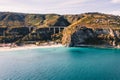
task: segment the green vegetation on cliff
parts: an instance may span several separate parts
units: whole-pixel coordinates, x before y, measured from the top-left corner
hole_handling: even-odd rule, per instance
[[[71,35],[72,35],[82,27],[86,27],[94,30],[95,29],[109,29],[119,30],[120,28],[120,16],[116,16],[112,15],[97,13],[89,13],[74,15],[67,15],[49,14],[30,14],[18,13],[4,12],[0,12],[0,41],[1,43],[6,42],[17,42],[34,41],[52,41],[61,42],[64,44],[71,40]],[[59,34],[58,29],[56,33],[53,33],[54,30],[44,29],[40,29],[42,28],[51,27],[53,26],[57,26],[55,27],[62,26],[66,26],[66,27],[62,33],[62,29],[60,33]],[[35,27],[36,29],[36,30],[34,29]],[[99,36],[101,36],[100,34]],[[103,36],[105,36],[104,34]],[[63,39],[62,37],[63,35]]]
[[[83,17],[77,21],[70,25],[65,29],[64,28],[62,42],[65,45],[70,45],[73,38],[72,37],[74,34],[77,35],[76,38],[77,36],[76,41],[78,37],[79,38],[78,41],[83,37],[79,37],[82,35],[87,37],[91,37],[83,34],[87,34],[93,34],[92,31],[93,33],[94,31],[94,35],[92,35],[97,37],[96,41],[98,39],[108,40],[111,39],[111,34],[114,35],[114,36],[119,34],[120,30],[120,16],[109,15],[105,14],[97,13],[84,13],[86,14],[81,14]],[[117,39],[118,42],[119,40],[119,36],[115,39]],[[116,37],[112,37],[113,40]],[[86,41],[88,41],[88,38],[86,38]],[[99,35],[97,34],[99,33],[102,33]],[[86,31],[87,29],[88,31],[88,33]],[[99,37],[102,36],[101,38]],[[84,28],[85,27],[87,28]],[[91,29],[93,30],[90,30]],[[84,31],[85,30],[85,33]],[[100,31],[101,29],[101,32]],[[97,32],[98,30],[98,33]],[[92,33],[89,33],[90,32]]]
[[[28,14],[18,13],[4,12],[0,12],[0,27],[20,27],[27,26],[42,27],[57,26],[67,26],[80,19],[81,16],[79,15],[66,15],[50,14]]]

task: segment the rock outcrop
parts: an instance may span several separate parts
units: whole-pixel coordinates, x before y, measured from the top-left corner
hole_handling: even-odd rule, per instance
[[[62,42],[64,45],[69,46],[73,46],[90,45],[104,45],[115,46],[119,46],[120,32],[120,16],[111,15],[99,13],[87,13],[75,15],[68,15],[50,14],[30,14],[18,13],[4,12],[0,12],[0,43],[4,43],[2,42],[8,43],[19,42],[32,41],[36,42],[37,41],[42,41],[44,42],[49,41],[53,41]],[[55,32],[54,29],[48,29],[48,28],[53,26],[57,27],[59,26],[66,27],[64,30],[64,28],[60,30],[58,29],[57,28]],[[44,29],[41,29],[42,28]]]
[[[115,47],[120,46],[120,30],[114,30],[110,28],[108,29],[102,29],[100,28],[94,29],[81,26],[77,26],[75,31],[71,34],[66,33],[65,29],[64,32],[62,40],[64,46],[65,45],[71,47],[81,46],[85,45],[88,46],[86,45],[98,46],[111,47]]]
[[[87,13],[83,15],[85,16],[84,17],[77,21],[72,24],[65,29],[64,29],[63,33],[62,44],[66,46],[75,47],[75,46],[92,45],[98,46],[111,47],[115,47],[120,46],[120,17],[118,16],[104,14],[94,13]]]

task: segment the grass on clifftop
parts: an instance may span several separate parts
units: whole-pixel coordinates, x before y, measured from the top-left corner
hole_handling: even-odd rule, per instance
[[[109,29],[109,28],[116,29],[120,29],[120,17],[118,16],[109,15],[105,14],[95,13],[85,13],[87,14],[82,14],[84,17],[79,20],[75,22],[71,25],[66,28],[65,30],[70,30],[66,32],[69,33],[73,34],[71,33],[75,31],[77,27],[83,26],[94,29],[96,28]]]
[[[78,28],[83,27],[85,27],[93,29],[99,28],[102,29],[110,29],[108,28],[115,29],[119,29],[120,31],[120,16],[108,15],[108,14],[94,13],[86,13],[84,14],[81,15],[85,17],[83,17],[79,20],[75,22],[66,28],[64,29],[63,34],[63,40],[62,38],[63,44],[64,44],[68,42],[69,41],[70,37],[70,35],[72,35],[76,30],[77,32]],[[67,42],[65,42],[66,40]]]

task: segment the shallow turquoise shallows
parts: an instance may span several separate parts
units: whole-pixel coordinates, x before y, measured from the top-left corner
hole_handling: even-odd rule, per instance
[[[7,52],[0,52],[0,80],[120,80],[120,49],[109,49],[91,48],[67,48],[62,47],[58,48],[53,48],[39,49],[23,50]]]

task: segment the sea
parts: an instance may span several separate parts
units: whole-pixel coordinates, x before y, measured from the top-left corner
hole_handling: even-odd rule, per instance
[[[56,48],[45,48],[29,49],[25,50],[9,51],[5,51],[0,52],[0,80],[120,80],[120,49],[104,48],[83,47],[76,47],[78,48],[73,47],[69,48],[70,47],[58,47]]]

